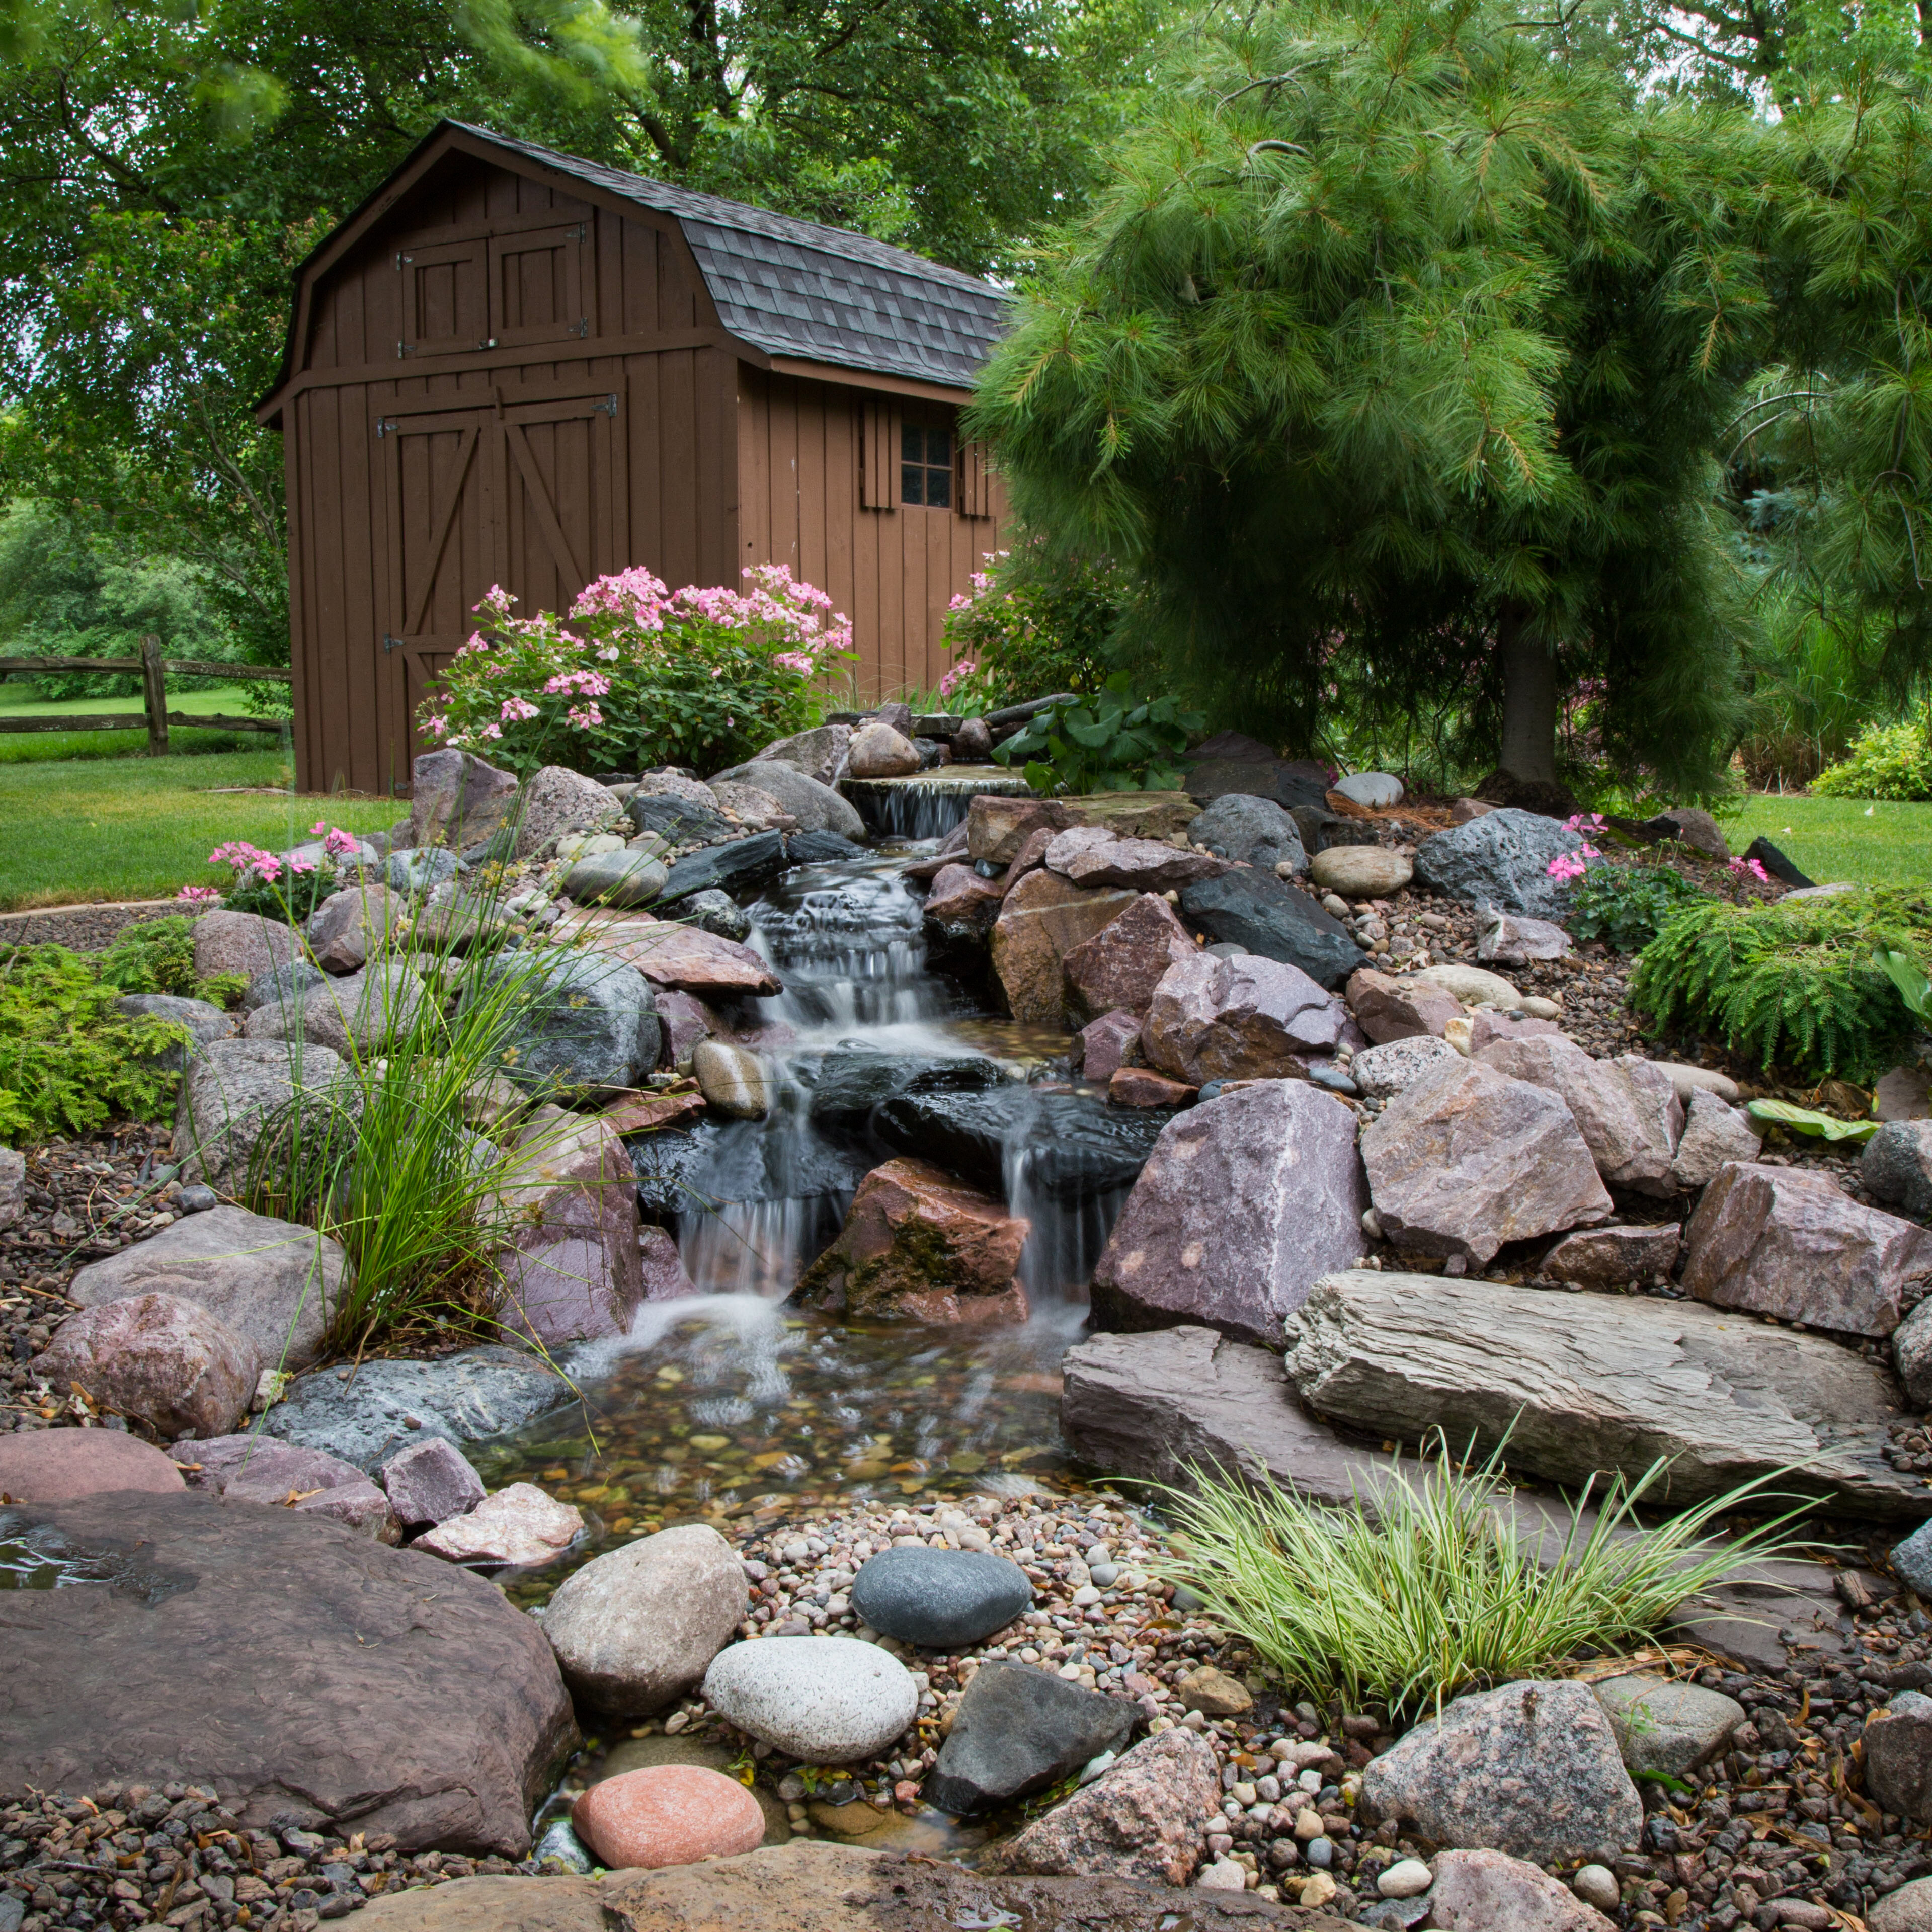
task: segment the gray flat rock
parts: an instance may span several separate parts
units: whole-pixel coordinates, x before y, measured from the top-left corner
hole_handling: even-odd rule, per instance
[[[440,1436],[459,1445],[505,1433],[570,1401],[574,1396],[568,1382],[525,1352],[508,1346],[486,1346],[435,1361],[373,1360],[348,1372],[331,1369],[299,1378],[263,1420],[264,1433],[290,1442],[324,1450],[365,1471],[374,1471],[400,1450],[429,1436]]]
[[[850,1594],[853,1608],[872,1628],[917,1646],[950,1651],[982,1641],[1032,1606],[1034,1590],[1024,1571],[1009,1558],[991,1553],[906,1546],[883,1550],[861,1564]]]

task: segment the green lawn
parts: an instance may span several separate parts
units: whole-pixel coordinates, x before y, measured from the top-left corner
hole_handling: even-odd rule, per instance
[[[114,758],[146,753],[147,739],[145,728],[124,731],[20,733],[0,731],[0,764]],[[34,697],[31,682],[0,681],[0,718],[52,717],[64,713],[118,715],[140,713],[142,707],[140,696],[49,700]],[[266,734],[198,730],[176,725],[170,730],[170,754],[248,749],[276,745],[278,740]],[[248,716],[247,692],[260,686],[236,685],[207,690],[169,693],[169,710],[195,715]]]
[[[1907,803],[1751,794],[1738,812],[1724,815],[1722,828],[1734,851],[1742,851],[1755,836],[1765,836],[1820,884],[1843,880],[1875,885],[1932,884],[1932,803]]]
[[[228,871],[206,864],[208,852],[226,839],[240,837],[270,850],[285,849],[304,838],[318,818],[352,832],[369,832],[393,824],[405,808],[393,800],[302,797],[247,792],[222,795],[221,787],[285,788],[291,781],[290,764],[280,748],[207,754],[0,762],[0,911],[40,905],[172,896],[183,884],[224,884]],[[119,734],[86,734],[112,740]]]

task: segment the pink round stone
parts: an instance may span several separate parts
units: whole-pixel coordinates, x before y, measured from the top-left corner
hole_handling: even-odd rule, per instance
[[[592,1785],[573,1806],[571,1822],[580,1838],[603,1864],[611,1868],[656,1868],[749,1852],[760,1845],[766,1830],[763,1812],[754,1796],[736,1780],[718,1772],[693,1766],[661,1766],[622,1773]]]
[[[13,1433],[0,1438],[0,1493],[24,1503],[54,1504],[98,1492],[130,1490],[178,1493],[186,1487],[180,1470],[163,1451],[122,1432],[100,1429],[51,1429]]]

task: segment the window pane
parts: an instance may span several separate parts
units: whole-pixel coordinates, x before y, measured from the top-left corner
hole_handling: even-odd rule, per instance
[[[924,459],[923,433],[920,426],[907,424],[902,429],[902,459],[907,464],[919,464]]]
[[[928,468],[925,472],[926,487],[926,504],[934,507],[949,507],[951,502],[951,472],[950,469]]]
[[[902,466],[902,501],[908,505],[920,505],[924,501],[923,490],[926,472],[922,467],[914,463],[907,463]]]
[[[932,428],[928,430],[926,461],[932,466],[950,465],[952,457],[950,430],[943,428]]]

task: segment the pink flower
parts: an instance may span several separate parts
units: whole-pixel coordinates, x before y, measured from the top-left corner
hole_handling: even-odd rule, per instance
[[[537,717],[539,714],[538,707],[529,700],[520,698],[513,698],[502,702],[500,715],[501,721],[505,723],[526,720]]]
[[[180,889],[177,896],[178,898],[191,904],[205,904],[219,900],[222,896],[220,890],[214,886],[185,885]]]
[[[566,712],[566,721],[576,728],[586,730],[600,726],[604,722],[598,706],[593,701],[582,708],[573,707]]]
[[[426,722],[426,729],[430,735],[440,738],[448,736],[447,719],[443,716],[432,715]]]
[[[802,652],[783,652],[775,655],[772,662],[776,665],[802,676],[810,674],[815,668],[814,662],[808,654]]]
[[[1545,869],[1548,876],[1562,883],[1567,883],[1582,876],[1587,868],[1582,857],[1575,854],[1559,854],[1550,861]],[[1582,849],[1588,854],[1591,849],[1586,847]]]
[[[315,860],[305,857],[296,856],[290,858],[289,863],[291,873],[298,875],[305,875],[314,873],[318,869]]]

